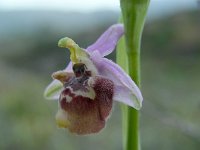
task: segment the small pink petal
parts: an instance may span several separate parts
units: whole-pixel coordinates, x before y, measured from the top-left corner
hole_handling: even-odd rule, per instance
[[[70,61],[68,65],[64,70],[67,72],[73,72],[72,67],[72,62]]]
[[[105,31],[95,43],[91,45],[86,49],[89,53],[96,50],[102,55],[100,56],[105,56],[109,54],[114,50],[117,43],[120,38],[123,34],[124,33],[124,29],[122,24],[116,24],[114,25],[113,25]]]

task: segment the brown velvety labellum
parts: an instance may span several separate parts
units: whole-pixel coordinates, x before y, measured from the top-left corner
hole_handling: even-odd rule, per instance
[[[83,80],[80,79],[80,82],[77,81],[77,78],[72,78],[70,82],[61,93],[59,102],[60,104],[61,109],[63,109],[66,113],[67,111],[67,117],[69,124],[68,128],[70,132],[75,133],[81,135],[89,134],[98,132],[105,127],[105,123],[112,109],[113,97],[113,93],[114,85],[112,81],[106,78],[98,76],[95,77],[89,77],[91,78],[82,77],[85,79]],[[87,90],[89,86],[88,83],[88,79],[93,80],[92,88],[95,94],[94,100],[90,98],[91,90]],[[82,94],[78,95],[79,91],[84,93],[85,91],[86,95]]]

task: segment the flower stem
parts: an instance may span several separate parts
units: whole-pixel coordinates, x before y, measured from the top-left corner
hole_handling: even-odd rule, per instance
[[[124,24],[125,34],[125,42],[124,47],[127,51],[126,60],[127,58],[127,64],[125,67],[125,63],[123,66],[138,86],[140,86],[140,53],[141,37],[146,16],[149,3],[149,0],[120,0],[120,2],[122,13],[123,20]],[[124,145],[124,149],[129,150],[138,150],[140,149],[139,136],[139,116],[138,111],[132,108],[128,107],[129,108],[123,108],[122,111],[123,121],[126,121],[126,123],[123,123],[123,128],[127,127],[123,131],[125,135],[124,140],[122,140],[126,143]],[[120,61],[120,65],[122,65],[123,61]],[[120,52],[117,54],[121,53],[123,52]]]
[[[125,53],[126,48],[125,47],[125,40],[124,35],[119,41],[117,47],[116,57],[116,61],[128,74],[128,64],[127,53]],[[124,150],[126,149],[127,133],[127,120],[128,108],[125,104],[121,104],[122,116],[122,128],[123,136],[122,134],[123,138],[123,148]],[[122,20],[120,17],[120,22],[122,22]]]

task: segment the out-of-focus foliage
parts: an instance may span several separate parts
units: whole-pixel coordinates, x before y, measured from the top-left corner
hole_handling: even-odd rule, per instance
[[[100,134],[82,137],[74,136],[63,130],[57,129],[54,120],[54,116],[57,110],[57,105],[56,101],[46,101],[43,97],[43,91],[47,84],[51,81],[50,74],[54,71],[64,68],[69,58],[68,51],[57,48],[57,40],[65,36],[72,37],[80,46],[84,47],[94,42],[99,35],[110,25],[116,21],[118,16],[117,13],[109,12],[102,12],[91,14],[86,14],[72,13],[68,14],[60,13],[40,12],[36,13],[32,12],[2,12],[0,15],[0,84],[0,126],[1,130],[0,137],[0,149],[5,150],[15,149],[23,150],[27,149],[48,150],[62,149],[73,150],[79,149],[96,150],[108,149],[118,150],[122,150],[121,123],[121,116],[118,105],[116,104],[111,117],[106,128]],[[200,46],[199,42],[200,36],[199,31],[200,21],[199,17],[200,11],[190,11],[147,23],[144,31],[142,45],[142,89],[144,96],[144,102],[141,114],[141,130],[142,146],[143,150],[153,150],[157,149],[168,150],[175,150],[179,149],[186,150],[190,149],[194,150],[198,150],[200,146],[200,97],[199,92],[200,86],[200,82],[199,78],[200,74]],[[113,55],[109,56],[114,59]]]
[[[200,82],[199,78],[200,76],[200,45],[199,41],[200,37],[199,31],[200,23],[200,11],[192,11],[177,14],[173,16],[147,24],[143,35],[142,56],[142,85],[145,98],[144,106],[142,110],[141,133],[142,131],[142,144],[144,149],[150,149],[175,150],[179,149],[186,150],[191,149],[195,150],[199,149],[200,143],[200,120],[199,116],[200,110],[200,94],[199,96]]]

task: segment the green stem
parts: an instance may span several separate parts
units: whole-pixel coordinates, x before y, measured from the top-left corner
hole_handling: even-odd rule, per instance
[[[125,53],[126,48],[125,47],[125,39],[123,36],[119,41],[117,47],[116,57],[116,61],[128,74],[128,64],[127,53]],[[126,105],[122,104],[121,103],[122,117],[122,128],[123,136],[122,134],[123,138],[123,149],[126,149],[127,133],[127,122],[128,110]],[[119,21],[122,22],[122,20]]]
[[[127,69],[126,70],[138,86],[140,86],[140,53],[141,37],[145,20],[146,15],[149,3],[149,0],[120,0],[121,7],[122,11],[122,15],[124,24],[125,34],[125,44],[124,48],[126,48],[127,52],[126,58],[127,60],[127,65],[125,66],[122,61],[120,61],[120,65]],[[122,120],[127,122],[122,124],[127,128],[122,130],[126,136],[123,141],[125,142],[124,146],[126,150],[138,150],[140,149],[139,136],[139,116],[138,111],[134,109],[129,107],[125,109],[123,105],[122,114],[123,118]]]
[[[136,110],[130,107],[128,107],[127,126],[127,137],[126,146],[126,150],[138,150],[140,149],[139,134],[139,112]],[[136,55],[132,55],[132,57],[128,56],[129,72],[129,74],[134,81],[139,87],[140,77],[140,67],[139,62],[140,57],[139,53]]]

